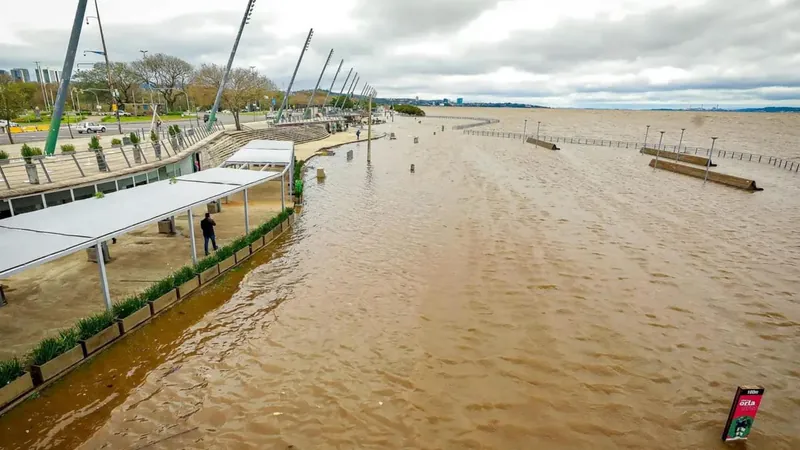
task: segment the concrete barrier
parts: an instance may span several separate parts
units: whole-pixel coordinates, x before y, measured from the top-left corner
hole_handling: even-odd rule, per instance
[[[750,191],[760,191],[764,189],[758,188],[755,181],[711,171],[708,171],[708,181],[710,181],[728,186]],[[687,166],[685,165],[661,160],[656,164],[656,160],[652,159],[649,164],[650,167],[656,167],[660,169],[666,170],[702,179],[705,179],[705,170],[700,168]]]
[[[709,162],[709,158],[663,150],[659,150],[643,147],[640,152],[642,153],[654,156],[657,155],[659,159],[664,158],[701,166],[705,167]],[[710,167],[717,167],[715,163],[711,162]]]
[[[560,150],[555,144],[537,139],[532,137],[529,137],[526,142],[530,144],[536,145],[550,150]]]

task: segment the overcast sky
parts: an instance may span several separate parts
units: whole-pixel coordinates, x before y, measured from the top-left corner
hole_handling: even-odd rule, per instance
[[[331,47],[336,51],[321,86],[328,88],[341,58],[346,60],[334,90],[339,90],[350,66],[379,91],[380,97],[463,98],[467,101],[515,101],[553,106],[586,107],[705,106],[785,105],[800,106],[800,0],[294,0],[289,1],[257,0],[252,21],[245,29],[235,65],[256,67],[283,87],[288,82],[309,27],[315,28],[311,46],[300,68],[295,88],[312,88]],[[129,60],[141,57],[140,49],[171,54],[195,63],[226,63],[246,0],[98,0],[111,60]],[[0,68],[26,67],[32,70],[37,59],[50,69],[61,69],[77,0],[0,0]],[[95,62],[100,56],[82,56],[82,51],[101,48],[97,23],[83,26],[77,62]],[[86,16],[95,16],[92,0]]]

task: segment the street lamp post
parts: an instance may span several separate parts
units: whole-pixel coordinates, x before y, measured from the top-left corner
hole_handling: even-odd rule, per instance
[[[523,142],[525,142],[526,137],[527,123],[528,120],[526,118],[524,121],[523,137],[522,138]]]
[[[353,71],[353,68],[351,67],[341,89],[339,94],[334,103],[333,107],[336,108],[343,94],[348,82]]]
[[[118,102],[113,85],[111,72],[111,68],[108,56],[107,48],[98,6],[97,0],[94,0],[96,16],[90,16],[86,17],[86,24],[89,25],[89,18],[92,17],[97,20],[98,24],[106,67],[108,80],[109,89],[112,99],[112,110],[114,111],[117,121],[119,133],[122,134],[122,130],[118,107]]]
[[[706,165],[706,169],[704,177],[704,184],[706,183],[708,175],[714,148],[715,142],[718,138],[719,137],[711,137],[712,141],[712,145],[708,153],[708,156]]]
[[[646,148],[647,144],[647,140],[649,132],[650,125],[647,125],[646,128],[646,134],[644,139],[644,143],[642,149],[640,149],[640,153],[643,153],[643,149]]]
[[[213,105],[207,127],[210,132],[216,119],[216,113],[221,101],[222,94],[226,84],[232,65],[245,25],[248,24],[253,12],[255,0],[248,0],[248,4],[240,25],[226,68]]]
[[[311,96],[308,104],[305,111],[304,111],[303,115],[304,119],[312,106],[314,97],[327,67],[333,54],[334,50],[333,47],[329,53],[319,77]],[[324,102],[323,105],[324,107]]]
[[[331,85],[326,94],[326,96],[323,102],[323,108],[326,108],[328,98],[331,93],[334,86],[335,82],[342,67],[344,60],[343,58],[340,62],[340,63],[333,79],[331,83]],[[327,112],[326,110],[326,114],[327,116]]]
[[[682,140],[684,136],[685,128],[681,128],[681,134],[677,150],[676,149],[676,153],[679,153],[681,148],[682,142]],[[678,158],[676,154],[676,161],[677,159]]]
[[[653,168],[654,171],[657,167],[659,156],[661,146],[663,139],[663,138],[665,131],[660,131],[661,137],[660,135],[659,143],[656,149],[656,155],[655,162]]]
[[[301,63],[304,55],[310,46],[310,42],[313,36],[313,28],[311,28],[307,36],[306,40],[302,49],[295,68],[292,77],[288,86],[282,103],[274,123],[279,123],[282,117],[283,112],[284,108],[289,106],[289,98],[292,86]]]
[[[51,117],[50,126],[45,145],[45,154],[50,155],[54,154],[56,143],[58,138],[65,100],[68,93],[69,85],[83,21],[88,0],[78,0],[72,28],[62,70],[62,77]]]

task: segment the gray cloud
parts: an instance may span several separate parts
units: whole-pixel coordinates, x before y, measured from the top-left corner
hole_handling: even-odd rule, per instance
[[[789,0],[772,4],[767,0],[710,0],[697,7],[669,7],[616,20],[600,16],[590,20],[561,20],[553,29],[516,31],[503,43],[457,44],[451,54],[438,56],[415,55],[392,57],[393,46],[404,43],[433,44],[449,38],[496,5],[500,0],[362,0],[356,9],[358,26],[343,33],[329,34],[317,32],[298,75],[295,88],[313,88],[329,48],[335,48],[335,55],[321,86],[327,87],[340,57],[346,60],[336,88],[337,92],[350,66],[355,66],[362,78],[384,94],[411,96],[421,93],[487,98],[543,99],[558,97],[591,103],[600,93],[606,102],[615,95],[655,102],[723,98],[757,102],[796,102],[800,96],[800,27],[800,0]],[[118,26],[107,32],[113,60],[138,59],[140,48],[177,55],[193,63],[212,62],[225,64],[240,13],[195,13],[161,23]],[[280,85],[288,82],[306,32],[301,29],[289,36],[278,36],[264,25],[247,27],[237,58],[237,65],[257,65]],[[49,62],[51,68],[59,67],[69,30],[54,30],[21,35],[31,46],[14,46],[0,43],[0,67],[32,66],[31,58]],[[544,81],[499,82],[485,75],[504,67],[547,77]],[[679,81],[653,83],[642,71],[670,66],[686,72]],[[94,29],[84,29],[81,50],[100,46]],[[210,22],[223,31],[200,35],[192,32],[193,27]],[[468,82],[453,81],[453,75],[471,76]],[[763,89],[782,87],[778,92]]]
[[[359,0],[356,9],[362,22],[372,32],[368,35],[370,40],[374,39],[391,40],[410,37],[418,38],[431,35],[443,35],[457,31],[480,16],[484,11],[492,10],[501,0],[406,0],[398,1],[384,0],[380,1],[370,0]]]

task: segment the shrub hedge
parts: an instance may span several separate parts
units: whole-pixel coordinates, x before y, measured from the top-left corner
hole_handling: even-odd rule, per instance
[[[401,104],[397,105],[393,105],[391,108],[399,113],[405,114],[413,116],[425,116],[425,112],[421,109],[415,106],[406,104]]]
[[[150,286],[144,291],[115,303],[110,312],[106,311],[80,319],[75,326],[60,331],[58,336],[46,338],[38,344],[22,362],[15,357],[4,361],[0,360],[0,388],[8,384],[24,373],[24,368],[31,365],[42,365],[75,347],[82,340],[87,339],[114,324],[116,319],[122,319],[129,316],[152,301],[156,300],[199,274],[231,256],[237,251],[248,246],[272,230],[294,213],[291,207],[252,230],[248,235],[240,237],[226,246],[220,247],[216,252],[201,260],[195,266],[185,266]]]

